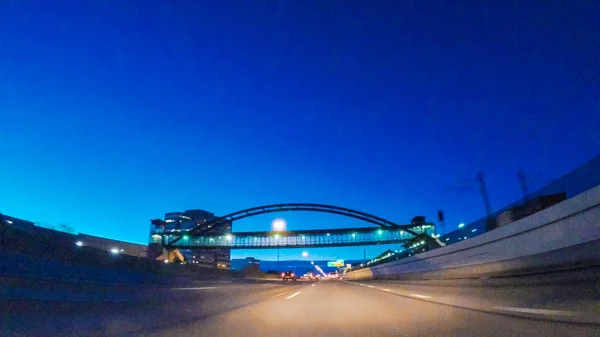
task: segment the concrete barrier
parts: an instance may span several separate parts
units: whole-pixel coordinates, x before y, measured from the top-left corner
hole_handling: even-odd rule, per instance
[[[563,202],[505,226],[470,239],[411,257],[365,269],[350,272],[346,275],[350,279],[424,279],[463,278],[508,275],[600,264],[600,185]]]

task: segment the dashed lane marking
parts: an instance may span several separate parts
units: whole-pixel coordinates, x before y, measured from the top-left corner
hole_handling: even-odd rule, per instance
[[[431,297],[429,296],[417,294],[409,294],[409,296],[410,296],[423,299],[430,299]]]
[[[571,311],[556,310],[540,309],[530,308],[508,307],[494,307],[494,309],[506,311],[509,311],[522,313],[539,314],[543,315],[566,316],[575,316],[579,313]]]
[[[297,292],[285,298],[286,300],[291,299],[300,294],[302,292]]]
[[[289,293],[289,291],[287,292],[285,292],[277,294],[271,297],[274,298],[275,298],[282,295]]]

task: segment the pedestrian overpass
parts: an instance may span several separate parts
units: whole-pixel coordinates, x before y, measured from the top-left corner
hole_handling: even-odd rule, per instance
[[[230,214],[197,224],[195,228],[185,230],[175,229],[153,233],[161,236],[163,246],[173,249],[216,248],[246,249],[329,247],[371,245],[401,243],[417,238],[433,238],[435,229],[433,224],[424,222],[424,217],[415,217],[411,224],[400,225],[385,219],[366,213],[351,209],[328,205],[303,203],[291,203],[260,206],[239,211]],[[296,230],[290,231],[239,232],[226,233],[218,229],[237,220],[262,214],[289,211],[306,211],[330,213],[353,218],[377,225],[377,227]]]
[[[415,235],[401,229],[384,229],[373,227],[363,227],[361,228],[351,228],[320,230],[281,231],[261,232],[235,232],[222,235],[211,235],[193,236],[183,235],[180,240],[173,242],[180,235],[167,235],[165,245],[171,247],[184,249],[199,248],[229,248],[234,249],[241,248],[245,249],[276,248],[328,247],[370,245],[400,243],[413,239]],[[428,224],[410,228],[411,232],[419,234],[433,234],[433,225]]]

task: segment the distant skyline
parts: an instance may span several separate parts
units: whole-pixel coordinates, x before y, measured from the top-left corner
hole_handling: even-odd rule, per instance
[[[522,197],[516,172],[522,168],[533,191],[600,154],[600,4],[592,2],[488,3],[333,1],[227,2],[121,1],[63,1],[25,0],[0,2],[0,213],[56,226],[65,223],[79,232],[146,244],[151,219],[163,217],[166,212],[200,208],[219,215],[258,205],[292,202],[313,202],[352,208],[406,224],[416,214],[435,222],[437,209],[444,209],[448,227],[480,218],[485,213],[476,181],[477,172],[484,171],[493,210]],[[365,226],[359,221],[325,214],[287,213],[248,218],[233,224],[234,231],[268,230],[273,217],[284,216],[290,229]],[[363,259],[363,247],[310,250],[310,259]],[[233,251],[232,258],[251,256],[274,261],[277,251]],[[281,259],[300,259],[301,250],[280,250]],[[368,258],[380,254],[386,246],[366,247]]]

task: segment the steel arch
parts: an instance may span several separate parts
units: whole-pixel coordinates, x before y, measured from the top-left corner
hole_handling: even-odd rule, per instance
[[[399,225],[393,222],[371,214],[347,208],[337,206],[309,203],[286,203],[284,204],[276,204],[260,206],[237,211],[214,219],[209,221],[197,224],[196,228],[185,232],[181,232],[181,235],[187,234],[193,235],[210,230],[223,225],[229,222],[242,219],[249,217],[268,213],[292,211],[305,211],[320,212],[340,215],[354,218],[377,225],[383,228],[392,229],[402,229],[411,234],[416,236],[419,234],[411,230],[416,225]],[[172,241],[171,244],[177,242],[182,236]]]

